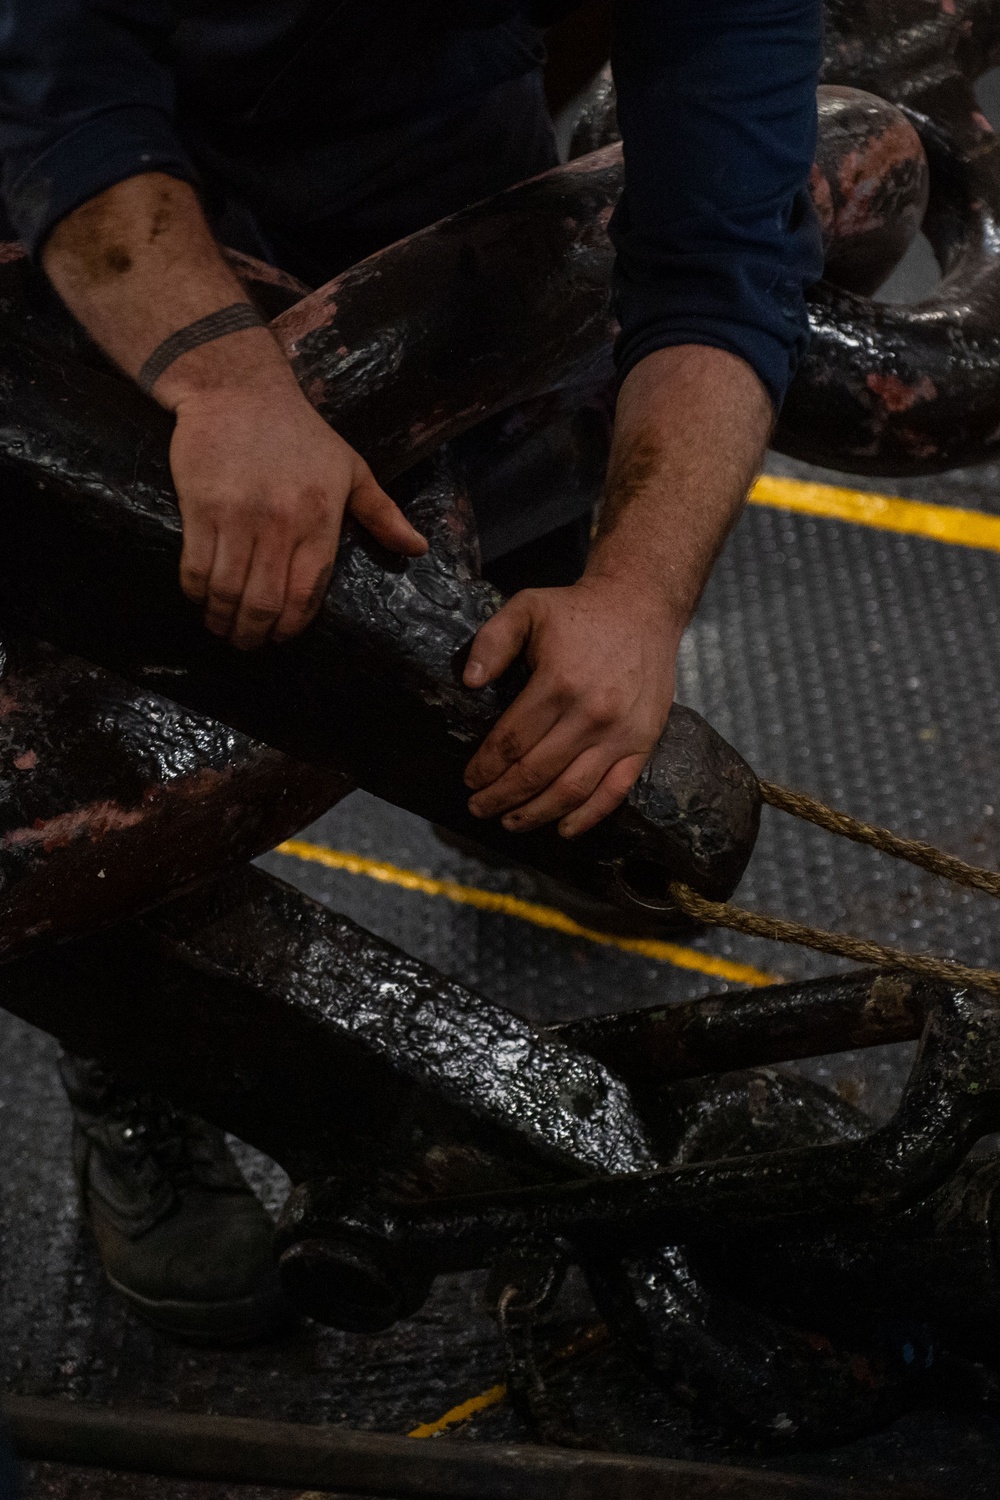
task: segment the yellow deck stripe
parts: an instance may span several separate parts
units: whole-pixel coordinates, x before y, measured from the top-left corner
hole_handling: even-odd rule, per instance
[[[467,1420],[480,1411],[501,1403],[507,1397],[507,1384],[498,1384],[452,1408],[435,1421],[421,1424],[410,1431],[407,1435],[413,1438],[428,1438],[436,1436],[451,1427]]]
[[[435,1421],[421,1424],[406,1434],[414,1438],[434,1437],[451,1427],[468,1420],[478,1412],[501,1403],[506,1399],[508,1388],[506,1384],[497,1384],[485,1391],[451,1408]],[[598,1351],[608,1343],[609,1331],[606,1324],[600,1323],[589,1327],[579,1336],[555,1352],[540,1365],[540,1372],[544,1374]],[[305,1496],[297,1500],[306,1500]]]
[[[759,478],[750,494],[750,503],[845,521],[884,530],[926,537],[944,543],[1000,552],[1000,517],[975,510],[775,476],[764,475]]]
[[[577,923],[558,909],[520,899],[514,896],[426,876],[387,862],[298,840],[290,840],[278,845],[275,852],[431,896],[526,921],[538,927],[663,962],[725,980],[757,986],[779,982],[780,976],[687,947],[659,940],[624,937],[587,928]]]
[[[436,1420],[418,1425],[406,1434],[410,1438],[427,1439],[436,1437],[449,1429],[470,1419],[481,1411],[502,1403],[507,1397],[507,1384],[498,1384],[453,1407]],[[327,1492],[308,1491],[295,1496],[293,1500],[332,1500]]]

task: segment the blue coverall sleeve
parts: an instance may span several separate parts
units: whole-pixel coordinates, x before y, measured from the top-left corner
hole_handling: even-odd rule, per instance
[[[174,128],[174,79],[162,55],[175,19],[168,0],[4,0],[0,8],[0,188],[12,227],[33,251],[62,217],[100,192],[129,177],[158,169],[190,181],[196,176]]]
[[[625,156],[625,191],[610,226],[617,253],[615,296],[621,331],[615,354],[621,379],[646,355],[661,348],[688,343],[718,347],[741,357],[755,370],[778,408],[809,334],[804,293],[823,271],[820,232],[806,188],[816,141],[816,88],[821,57],[822,0],[621,0],[617,6],[614,67]]]

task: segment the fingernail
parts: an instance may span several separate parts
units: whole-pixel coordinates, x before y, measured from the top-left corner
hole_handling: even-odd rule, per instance
[[[482,664],[477,661],[470,661],[465,668],[464,679],[466,685],[474,688],[480,686],[485,681],[486,675],[486,671]]]
[[[504,828],[509,831],[514,831],[518,826],[520,822],[519,816],[515,814],[504,815],[501,821]]]

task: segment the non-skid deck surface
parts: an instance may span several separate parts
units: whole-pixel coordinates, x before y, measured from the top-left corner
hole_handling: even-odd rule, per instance
[[[726,549],[682,650],[679,697],[705,713],[763,775],[810,791],[861,816],[927,838],[987,866],[1000,863],[1000,556],[984,527],[984,546],[960,545],[771,506],[751,506]],[[0,1013],[0,1349],[6,1386],[25,1392],[185,1410],[334,1422],[399,1433],[430,1424],[502,1379],[496,1331],[479,1306],[479,1276],[443,1280],[421,1314],[381,1337],[363,1339],[304,1325],[282,1342],[234,1354],[186,1349],[140,1325],[106,1287],[76,1209],[69,1168],[67,1112],[48,1039]],[[827,971],[830,961],[762,942],[711,933],[680,954],[653,956],[551,930],[517,915],[481,910],[461,887],[531,898],[530,880],[467,858],[439,842],[427,824],[356,793],[301,836],[300,856],[273,852],[263,865],[502,1004],[542,1020],[682,999],[727,985],[709,973],[714,958],[788,976]],[[950,892],[931,878],[769,811],[740,899],[761,909],[1000,967],[1000,925],[988,898]],[[956,1498],[994,1495],[1000,1422],[967,1410],[914,1413],[876,1437],[834,1451],[773,1461],[778,1466],[892,1485],[919,1479]],[[565,1370],[557,1382],[571,1395],[579,1426],[618,1447],[673,1455],[720,1456],[670,1403],[611,1348]],[[899,1046],[802,1065],[881,1119],[890,1111],[911,1051]],[[252,1492],[42,1467],[32,1477],[33,1495],[214,1500]],[[1000,514],[1000,486],[991,470],[904,485],[817,474],[775,459],[771,471]],[[546,1338],[557,1348],[595,1320],[584,1288],[575,1282],[559,1303]],[[525,1437],[518,1420],[501,1402],[449,1430],[468,1440]],[[284,1191],[279,1172],[244,1152],[255,1183],[273,1206]]]

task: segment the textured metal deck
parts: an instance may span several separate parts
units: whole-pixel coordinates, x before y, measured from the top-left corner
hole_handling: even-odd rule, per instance
[[[729,542],[682,649],[678,697],[703,712],[764,776],[807,790],[860,816],[936,842],[980,864],[1000,865],[1000,553],[754,505]],[[304,1324],[283,1342],[234,1354],[185,1349],[137,1323],[105,1285],[75,1205],[69,1169],[68,1118],[48,1039],[0,1013],[0,1358],[4,1385],[31,1394],[65,1394],[84,1400],[350,1424],[399,1433],[433,1420],[501,1379],[498,1337],[478,1305],[478,1276],[443,1280],[420,1315],[380,1338],[355,1338]],[[495,1000],[536,1019],[567,1017],[685,998],[726,986],[698,972],[372,878],[275,853],[263,865]],[[755,908],[1000,967],[1000,926],[988,898],[950,892],[932,878],[769,812],[740,900]],[[836,1450],[774,1461],[773,1466],[893,1486],[918,1479],[963,1500],[996,1495],[1000,1420],[984,1412],[934,1410],[913,1413],[876,1437]],[[580,1427],[625,1450],[724,1458],[659,1391],[649,1386],[611,1349],[567,1369],[558,1381],[572,1396]],[[441,844],[428,826],[359,792],[301,836],[310,843],[486,889],[531,896],[525,877],[479,863]],[[33,1496],[214,1500],[265,1493],[37,1467],[30,1482]],[[817,473],[775,457],[769,470],[1000,514],[1000,473],[989,468],[920,481],[886,482]],[[802,1064],[880,1119],[890,1112],[911,1052],[902,1046]],[[694,948],[790,976],[829,971],[830,960],[715,932]],[[547,1337],[558,1348],[595,1319],[584,1289],[574,1282],[556,1307]],[[497,1403],[460,1429],[463,1438],[524,1438],[517,1417]],[[273,1206],[284,1191],[280,1173],[243,1148],[251,1179]]]
[[[809,790],[858,814],[934,840],[984,865],[1000,862],[1000,554],[755,505],[749,509],[727,548],[683,647],[679,696],[705,713],[763,775]],[[6,1381],[21,1391],[303,1420],[333,1420],[401,1433],[431,1420],[500,1379],[496,1332],[477,1306],[478,1277],[442,1282],[424,1313],[383,1337],[363,1340],[306,1326],[284,1343],[233,1354],[186,1350],[137,1324],[105,1286],[75,1208],[68,1166],[67,1114],[46,1038],[5,1017],[0,1024],[0,1209],[3,1239],[0,1325]],[[274,853],[264,865],[494,999],[539,1020],[686,998],[721,985],[700,973],[374,879]],[[740,898],[751,906],[993,965],[1000,965],[1000,933],[988,898],[951,893],[933,879],[770,812]],[[936,1477],[943,1494],[992,1495],[1000,1425],[983,1415],[934,1413],[913,1414],[879,1437],[836,1451],[782,1462],[805,1470],[897,1480]],[[483,888],[531,895],[524,878],[474,861],[441,844],[426,824],[357,793],[302,836],[311,843]],[[708,1456],[682,1415],[611,1352],[567,1371],[581,1425],[629,1448]],[[881,1117],[891,1108],[909,1049],[888,1048],[803,1065]],[[788,975],[826,971],[828,961],[758,941],[711,933],[694,948]],[[895,487],[915,496],[1000,512],[995,474],[983,472]],[[556,1347],[594,1318],[578,1286],[558,1305],[550,1335]],[[120,1482],[60,1474],[35,1480],[37,1494],[114,1495]],[[520,1424],[498,1405],[476,1416],[466,1435],[517,1438]],[[274,1170],[251,1161],[261,1188],[276,1203],[282,1184]],[[134,1493],[196,1495],[200,1488],[135,1481]]]

